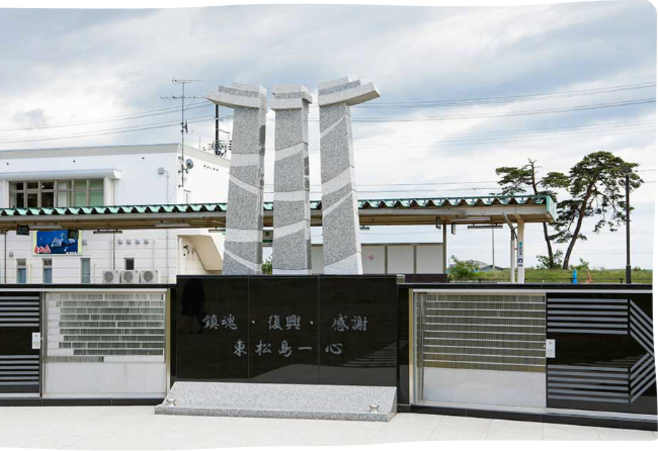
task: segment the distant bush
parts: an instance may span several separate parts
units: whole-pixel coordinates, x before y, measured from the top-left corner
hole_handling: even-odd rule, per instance
[[[262,263],[262,274],[272,275],[272,256],[270,256],[266,261]]]
[[[451,279],[458,280],[477,280],[479,277],[477,273],[478,269],[479,269],[476,263],[457,259],[454,255],[451,257],[453,264],[450,268],[450,275]]]

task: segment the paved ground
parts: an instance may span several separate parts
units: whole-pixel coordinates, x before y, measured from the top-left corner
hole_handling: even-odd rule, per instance
[[[254,419],[207,417],[155,416],[152,407],[1,407],[0,412],[0,447],[69,449],[192,449],[246,446],[291,445],[350,445],[439,440],[655,440],[658,436],[653,432],[584,427],[416,414],[398,414],[390,423],[297,420]]]

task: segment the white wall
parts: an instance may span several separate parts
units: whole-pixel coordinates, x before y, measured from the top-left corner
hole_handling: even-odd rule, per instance
[[[437,274],[444,273],[443,262],[443,243],[429,243],[425,244],[362,244],[362,261],[365,274]],[[319,274],[323,272],[323,264],[322,245],[312,245],[312,274]]]
[[[423,369],[424,374],[422,399],[429,402],[444,403],[469,404],[474,408],[485,408],[491,406],[526,407],[546,408],[546,373],[541,373],[506,371],[472,370],[440,368],[433,368],[429,367]]]
[[[190,203],[225,202],[227,198],[229,160],[186,147],[185,159],[193,159],[194,167],[187,175],[184,189],[180,187],[179,161],[180,146],[176,144],[165,145],[12,151],[3,152],[3,161],[7,162],[0,167],[0,208],[7,207],[9,202],[7,178],[14,178],[23,173],[52,175],[62,171],[79,171],[81,175],[86,171],[115,169],[120,175],[120,179],[105,181],[106,204],[123,205],[185,203],[185,191],[189,191]],[[4,282],[5,260],[6,255],[6,283],[15,283],[17,275],[16,259],[25,258],[28,264],[28,283],[42,283],[42,258],[51,258],[53,263],[53,283],[79,283],[81,279],[81,258],[91,258],[91,283],[101,283],[102,270],[125,269],[125,258],[135,258],[135,269],[158,269],[161,282],[175,282],[175,274],[208,274],[197,254],[193,253],[183,256],[178,234],[188,233],[189,229],[170,229],[166,230],[123,230],[123,234],[95,234],[91,231],[81,231],[80,242],[86,240],[80,255],[33,256],[33,237],[16,236],[14,232],[8,232],[6,251],[4,247],[4,237],[0,236],[0,283]],[[114,269],[112,262],[112,242],[114,238]],[[158,174],[158,168],[165,168],[164,174]]]
[[[186,148],[185,159],[189,159],[193,160],[194,166],[187,175],[184,189],[191,191],[190,198],[190,203],[210,203],[227,202],[230,161],[224,158],[216,157],[215,155],[193,149]],[[184,203],[184,196],[180,201]]]

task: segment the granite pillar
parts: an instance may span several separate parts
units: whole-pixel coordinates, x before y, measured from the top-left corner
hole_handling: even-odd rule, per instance
[[[273,97],[269,105],[276,112],[275,125],[274,203],[273,216],[273,258],[272,265],[274,274],[311,274],[311,252],[308,141],[308,120],[309,104],[313,101],[306,87],[297,85],[286,85],[272,87]]]
[[[264,177],[264,161],[266,118],[267,107],[266,102],[266,90],[259,85],[236,83],[232,83],[230,87],[220,86],[217,91],[208,91],[206,98],[216,104],[234,109],[232,146],[227,209],[225,249],[223,267],[223,273],[229,275],[260,274],[262,261],[263,199]]]
[[[363,274],[359,233],[358,201],[354,173],[354,157],[350,106],[380,97],[379,91],[373,83],[362,85],[359,80],[353,81],[349,77],[321,83],[319,84],[318,101],[320,109],[320,135],[322,196],[323,230],[323,257],[325,274]]]

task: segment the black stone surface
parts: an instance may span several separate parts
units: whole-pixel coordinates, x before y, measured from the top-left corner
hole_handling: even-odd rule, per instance
[[[181,380],[209,379],[214,380],[244,380],[248,378],[248,359],[246,354],[236,352],[236,344],[241,341],[247,351],[249,344],[249,319],[248,288],[248,277],[194,278],[179,279],[176,304],[176,379]]]
[[[648,352],[630,334],[618,335],[595,333],[574,333],[552,332],[548,329],[547,338],[556,340],[556,357],[548,359],[548,365],[566,365],[597,369],[615,368],[625,371],[626,376],[631,375],[630,368]],[[656,379],[654,375],[651,387],[635,400],[628,396],[627,403],[613,402],[601,402],[584,399],[554,399],[547,396],[547,407],[553,408],[646,414],[657,415]],[[633,301],[649,318],[653,318],[652,311],[652,295],[641,293],[552,293],[547,294],[547,305],[562,298],[594,300],[599,299],[619,299]],[[594,385],[599,388],[583,389],[581,395],[571,395],[592,398],[601,397],[600,392],[607,393],[608,388],[601,385]],[[547,386],[553,382],[560,382],[549,371],[547,375]],[[588,381],[588,376],[581,375],[581,384],[593,384]],[[635,382],[629,377],[628,384],[629,392]],[[625,311],[630,315],[630,309]],[[596,305],[595,301],[589,305]],[[572,381],[566,385],[576,383]]]
[[[397,386],[399,292],[395,275],[371,276],[320,276],[182,276],[178,278],[175,314],[171,322],[175,325],[171,353],[173,360],[172,379],[178,380],[313,384]],[[235,328],[228,327],[220,321],[231,314],[235,317]],[[241,353],[236,346],[239,342],[245,345]],[[217,328],[212,315],[217,315]]]
[[[20,367],[20,364],[8,364],[13,360],[21,360],[17,357],[12,358],[12,356],[39,356],[41,351],[37,349],[32,349],[32,333],[40,332],[40,326],[26,327],[19,325],[13,326],[8,324],[0,328],[0,356],[8,357],[9,359],[0,361],[0,366],[5,366],[5,374],[0,374],[7,378],[0,386],[0,395],[7,396],[11,396],[15,393],[17,397],[22,393],[40,393],[40,384],[30,385],[23,385],[16,381],[12,375],[8,375],[6,372],[12,372],[10,367],[15,366]],[[17,292],[3,291],[0,295],[0,307],[13,308],[17,305],[16,302],[10,299],[14,296],[23,296],[38,297],[40,307],[42,304],[42,299],[39,292]],[[41,318],[39,313],[39,318],[34,318],[34,321],[41,324]],[[41,365],[39,365],[39,379],[41,371]]]

